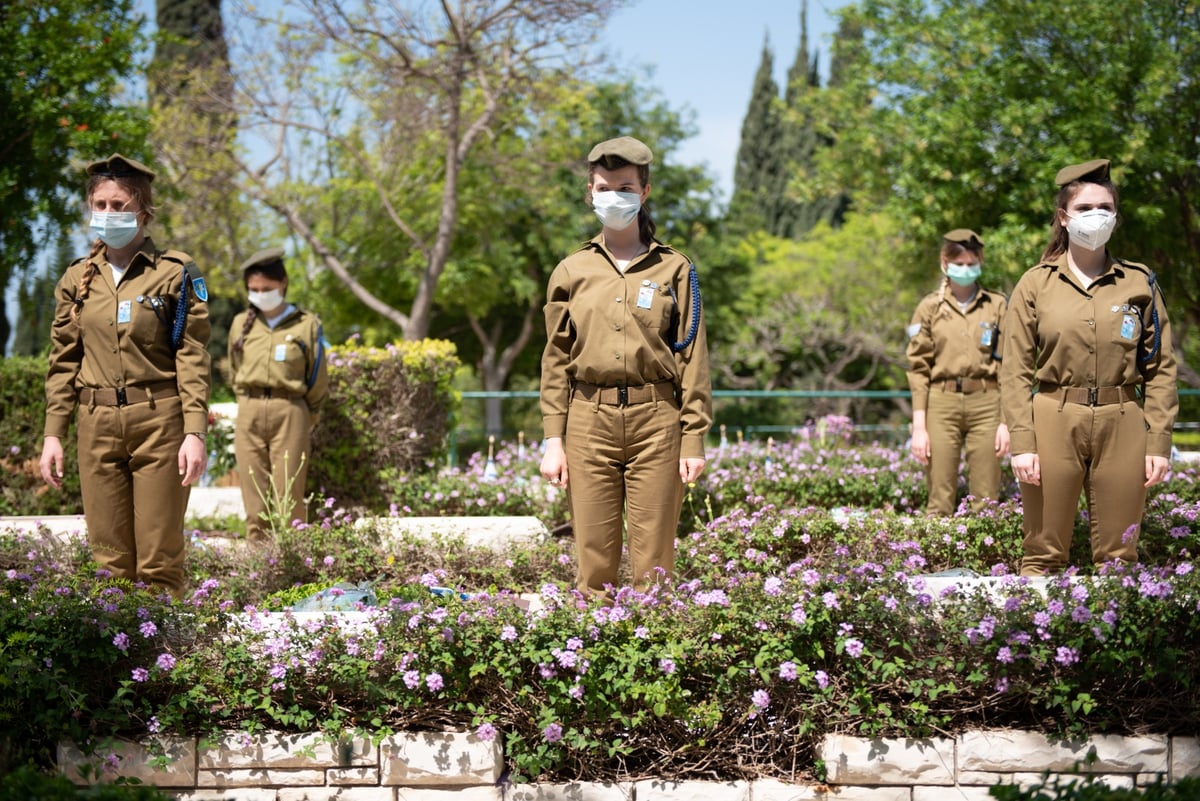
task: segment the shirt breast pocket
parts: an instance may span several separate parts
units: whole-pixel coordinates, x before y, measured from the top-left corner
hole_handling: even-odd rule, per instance
[[[277,371],[288,382],[304,383],[306,379],[306,368],[307,362],[305,346],[301,341],[290,336],[284,340],[275,343],[272,350],[271,359]]]
[[[1142,324],[1140,310],[1135,304],[1114,304],[1109,309],[1110,342],[1120,345],[1126,349],[1131,349],[1137,346],[1141,338],[1142,332]]]
[[[667,333],[675,310],[675,304],[668,287],[650,283],[639,286],[633,301],[632,315],[642,328],[660,333]]]

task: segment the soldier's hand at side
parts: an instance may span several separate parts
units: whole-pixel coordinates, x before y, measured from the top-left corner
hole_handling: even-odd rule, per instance
[[[679,461],[679,470],[681,479],[684,484],[689,484],[696,480],[702,472],[706,463],[705,459],[699,458],[681,458]]]
[[[194,434],[186,434],[179,450],[178,457],[178,464],[179,474],[182,478],[181,485],[187,486],[198,480],[203,475],[207,460],[206,444],[203,438]]]
[[[1000,423],[996,430],[995,441],[995,452],[997,458],[1002,458],[1010,452],[1010,436],[1008,428],[1004,423]]]
[[[63,475],[64,455],[60,439],[55,436],[45,436],[43,450],[39,462],[40,472],[45,482],[56,489],[61,488]]]
[[[566,488],[568,481],[568,467],[561,437],[552,437],[545,440],[545,449],[539,468],[541,474],[550,484]]]
[[[1163,481],[1164,481],[1169,471],[1169,459],[1159,456],[1153,456],[1147,455],[1145,458],[1145,469],[1146,481],[1144,485],[1147,488]]]
[[[930,439],[927,430],[914,428],[911,439],[910,452],[917,461],[923,465],[927,465],[930,459],[931,453]]]
[[[1013,456],[1011,464],[1014,474],[1018,481],[1040,487],[1040,461],[1037,453],[1023,453]]]

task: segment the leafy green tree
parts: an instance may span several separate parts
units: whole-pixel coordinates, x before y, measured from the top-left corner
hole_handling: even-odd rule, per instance
[[[1172,311],[1173,333],[1188,363],[1196,360],[1196,337],[1188,337],[1200,322],[1200,138],[1196,112],[1200,95],[1200,6],[1168,0],[1148,0],[1140,4],[1094,3],[1081,0],[1000,0],[984,3],[912,0],[867,0],[845,10],[843,20],[863,35],[842,53],[841,82],[812,106],[838,144],[821,158],[826,186],[852,188],[857,202],[882,208],[900,225],[901,246],[895,253],[897,267],[913,272],[923,263],[918,249],[952,227],[968,226],[982,231],[988,244],[988,261],[1011,282],[1036,261],[1046,243],[1055,194],[1054,175],[1061,166],[1097,157],[1109,158],[1122,193],[1122,224],[1110,246],[1118,255],[1147,263],[1157,271]],[[1200,377],[1185,361],[1180,374],[1198,385]]]
[[[61,233],[57,242],[52,263],[54,270],[25,270],[17,295],[19,317],[11,348],[13,356],[39,356],[49,346],[51,326],[56,309],[55,289],[58,277],[57,270],[79,256],[75,244],[67,233]]]
[[[143,153],[147,116],[121,89],[136,73],[145,42],[141,32],[142,21],[132,0],[116,0],[100,4],[83,0],[10,0],[0,6],[0,92],[6,99],[4,113],[0,115],[0,286],[7,288],[13,277],[24,277],[23,267],[34,263],[40,248],[53,240],[55,232],[75,226],[81,217],[82,163],[118,150],[136,158]],[[5,307],[0,306],[0,352],[12,329]]]
[[[523,124],[527,112],[545,106],[538,90],[553,78],[564,81],[586,58],[585,47],[615,0],[469,0],[418,6],[402,2],[348,3],[301,0],[285,7],[277,20],[261,20],[258,47],[240,59],[239,107],[244,127],[262,134],[268,146],[238,158],[245,192],[274,212],[346,291],[373,313],[358,319],[373,328],[398,327],[407,339],[422,339],[431,329],[439,284],[451,260],[463,203],[459,193],[479,162],[471,157],[483,143]],[[520,162],[529,157],[525,151],[512,155]]]

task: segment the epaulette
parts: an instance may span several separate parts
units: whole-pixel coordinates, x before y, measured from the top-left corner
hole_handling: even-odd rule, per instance
[[[1139,263],[1125,260],[1117,257],[1113,257],[1114,262],[1123,266],[1140,271],[1149,277],[1154,272],[1146,265]]]

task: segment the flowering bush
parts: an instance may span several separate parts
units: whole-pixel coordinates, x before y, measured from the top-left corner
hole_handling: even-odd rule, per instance
[[[453,726],[501,739],[515,778],[623,780],[634,776],[823,778],[817,747],[827,732],[914,738],[943,735],[975,727],[1016,726],[1061,735],[1200,732],[1200,582],[1192,560],[1197,547],[1195,469],[1179,470],[1150,500],[1143,539],[1143,565],[1072,571],[1040,585],[1013,575],[1021,540],[1019,501],[1005,499],[982,514],[928,520],[911,501],[920,481],[895,453],[836,442],[778,447],[768,469],[750,445],[731,453],[694,492],[692,524],[680,531],[678,578],[643,593],[618,588],[609,607],[585,601],[569,589],[571,548],[562,540],[518,553],[469,552],[459,544],[403,542],[387,551],[333,502],[311,524],[257,555],[230,556],[214,545],[190,552],[191,595],[179,605],[96,575],[82,553],[33,536],[0,533],[0,687],[6,700],[0,724],[14,750],[32,744],[44,759],[57,738],[68,737],[103,749],[103,738],[116,735],[357,729],[379,736],[401,729]],[[493,479],[481,480],[478,461],[411,494],[437,509],[456,488],[455,503],[506,487],[535,511],[562,511],[536,475],[536,460],[497,457]],[[371,580],[381,605],[353,615],[276,613],[310,588]],[[857,465],[910,501],[867,506],[849,502],[873,497],[855,477],[840,484],[830,464]],[[973,589],[950,589],[931,574],[954,567],[987,577]],[[825,491],[825,508],[794,492]],[[803,465],[828,479],[807,485]]]

